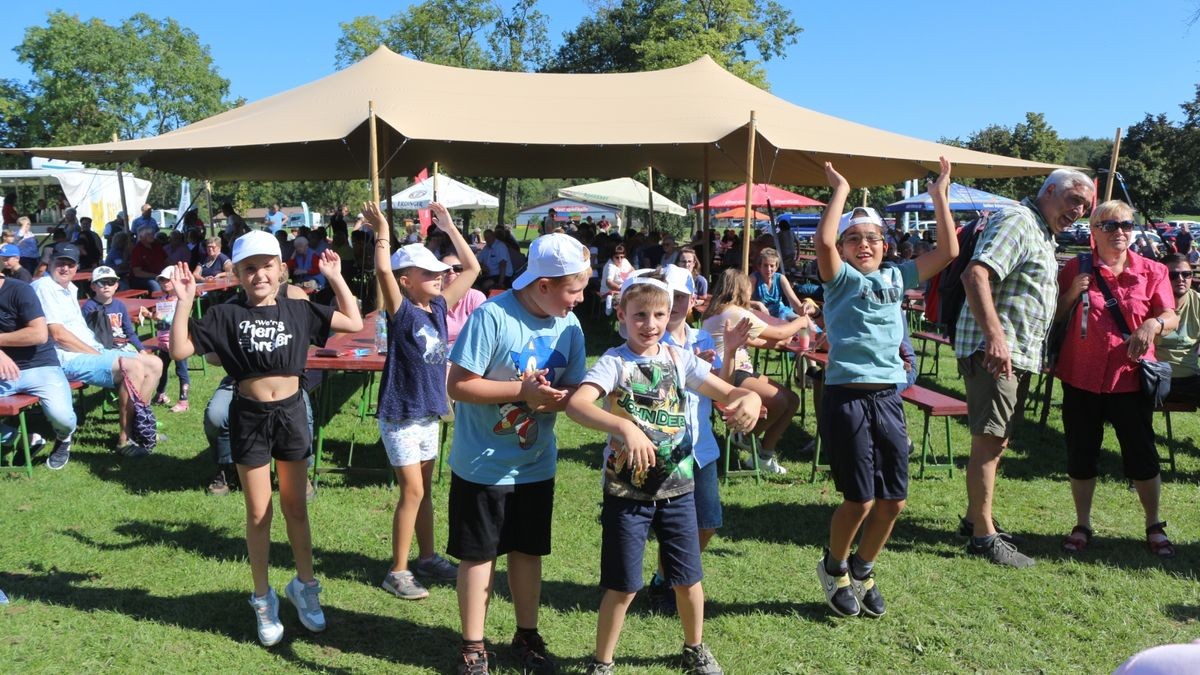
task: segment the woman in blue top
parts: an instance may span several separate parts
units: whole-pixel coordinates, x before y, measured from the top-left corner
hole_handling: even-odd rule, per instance
[[[381,308],[390,318],[388,325],[388,352],[379,392],[378,415],[381,436],[401,491],[393,519],[393,564],[381,587],[404,600],[429,597],[426,588],[416,580],[413,573],[444,582],[457,578],[458,568],[435,552],[433,532],[433,509],[430,488],[433,465],[437,455],[440,417],[448,413],[446,386],[448,344],[446,322],[447,307],[456,305],[471,289],[481,269],[466,239],[457,231],[447,209],[436,202],[430,205],[438,229],[451,240],[463,271],[443,290],[444,273],[450,268],[421,243],[405,245],[389,256],[390,226],[375,203],[364,204],[363,214],[376,231],[375,266],[381,292]],[[415,531],[420,555],[410,572],[408,555]]]

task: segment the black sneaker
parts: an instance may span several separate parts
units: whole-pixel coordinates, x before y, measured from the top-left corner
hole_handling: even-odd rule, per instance
[[[656,572],[648,585],[648,597],[652,610],[657,613],[669,616],[677,615],[677,599],[673,588],[666,584],[664,580]]]
[[[682,668],[684,673],[688,675],[723,675],[724,672],[707,646],[702,643],[694,647],[684,646],[682,654]]]
[[[513,659],[520,665],[523,673],[543,674],[557,673],[557,664],[549,654],[544,640],[536,631],[526,636],[519,631],[514,636],[510,646]]]
[[[456,672],[460,675],[489,675],[488,655],[486,651],[480,651],[468,654],[460,655],[460,660],[456,665]]]
[[[1026,542],[1022,536],[1013,534],[1007,531],[1000,526],[997,521],[993,517],[992,524],[996,534],[1009,543],[1015,545],[1021,545]],[[960,526],[958,532],[960,536],[969,537],[973,537],[973,522],[969,520],[965,516],[960,518]]]
[[[849,572],[835,577],[827,572],[825,564],[828,550],[825,555],[818,561],[817,574],[826,598],[827,605],[837,614],[844,617],[857,616],[860,612],[860,606],[851,586],[850,576]]]
[[[1027,568],[1035,565],[1035,560],[1028,556],[1019,552],[1013,544],[1003,539],[999,536],[994,536],[989,544],[978,548],[973,541],[969,541],[966,548],[968,555],[982,557],[994,564],[1017,568]]]
[[[874,573],[872,572],[864,579],[859,579],[851,575],[851,584],[852,590],[860,605],[862,613],[874,618],[882,617],[886,611],[884,600],[874,580]]]
[[[230,481],[227,479],[226,470],[223,468],[218,470],[217,474],[210,481],[206,489],[208,494],[214,496],[227,496],[231,491]]]
[[[46,461],[47,467],[52,470],[61,470],[68,464],[72,442],[71,440],[57,440],[53,450]]]
[[[127,441],[124,445],[119,445],[115,450],[116,453],[124,457],[135,458],[140,458],[148,456],[152,451],[131,441]]]

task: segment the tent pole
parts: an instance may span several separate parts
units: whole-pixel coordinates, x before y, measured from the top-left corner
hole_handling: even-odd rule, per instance
[[[204,186],[206,193],[207,210],[208,220],[207,220],[209,232],[209,237],[215,236],[215,227],[213,223],[213,211],[212,188],[212,184],[210,180],[205,180]]]
[[[133,234],[131,226],[132,220],[127,204],[123,172],[122,170],[123,164],[118,162],[116,170],[122,211],[125,216],[125,225],[131,236]]]
[[[380,201],[379,166],[377,126],[373,100],[369,100],[368,105],[369,147],[369,167],[372,202],[377,206]],[[375,280],[376,311],[383,311],[383,299],[378,277]]]
[[[752,208],[752,195],[754,175],[753,170],[753,164],[756,134],[756,111],[751,111],[748,132],[746,170],[747,177],[746,181],[745,208],[743,228],[742,257],[742,272],[748,274],[751,236],[753,215]]]
[[[648,221],[647,234],[654,229],[654,182],[653,167],[648,165],[647,170],[648,204]]]
[[[702,207],[701,211],[702,223],[701,231],[703,236],[702,249],[702,270],[705,277],[710,279],[711,269],[712,253],[711,249],[710,214],[709,204],[710,192],[709,167],[709,148],[706,143],[703,150],[703,180],[701,186],[701,199]]]
[[[437,201],[438,193],[439,164],[436,160],[433,164],[433,170],[432,174],[433,184],[432,201]]]
[[[498,213],[496,223],[497,225],[505,223],[505,214],[507,203],[507,177],[501,177],[500,182]],[[464,236],[466,236],[466,232],[464,232]]]
[[[862,207],[867,207],[869,194],[870,193],[869,189],[864,187],[862,190]]]
[[[1118,127],[1115,135],[1112,153],[1103,201],[1107,201],[1111,199],[1121,143],[1121,135],[1122,129]]]

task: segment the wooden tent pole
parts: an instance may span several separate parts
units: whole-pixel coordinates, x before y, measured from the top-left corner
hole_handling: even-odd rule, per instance
[[[380,191],[378,145],[377,126],[373,100],[369,100],[368,105],[369,151],[369,166],[371,193],[372,202],[377,206],[380,201]],[[375,287],[376,311],[383,311],[383,299],[380,284],[376,276]],[[391,200],[389,195],[389,205]]]
[[[648,165],[647,170],[648,204],[648,219],[647,234],[654,229],[654,180],[653,167]]]
[[[749,262],[751,235],[753,221],[752,202],[753,197],[752,193],[754,178],[753,165],[756,134],[756,112],[751,110],[748,131],[746,170],[746,184],[742,250],[742,272],[748,274],[749,270]]]
[[[706,143],[703,150],[703,181],[701,187],[701,199],[702,207],[701,211],[703,240],[702,271],[706,278],[710,278],[712,256],[711,245],[709,197],[710,197],[709,162],[709,148]]]
[[[1118,127],[1115,136],[1113,146],[1113,150],[1110,162],[1109,171],[1106,182],[1106,186],[1103,201],[1111,200],[1120,149],[1122,128]]]
[[[438,195],[439,164],[436,160],[433,164],[432,181],[433,179],[432,188],[432,201],[437,201]]]

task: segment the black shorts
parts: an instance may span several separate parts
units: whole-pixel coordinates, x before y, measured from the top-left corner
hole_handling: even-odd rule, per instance
[[[1068,475],[1075,480],[1089,480],[1097,477],[1099,460],[1106,422],[1112,425],[1120,448],[1125,477],[1132,480],[1149,480],[1158,476],[1160,471],[1153,425],[1153,404],[1141,392],[1098,394],[1079,389],[1063,382],[1062,418],[1067,447],[1067,461]]]
[[[449,535],[446,549],[451,556],[465,561],[488,561],[514,551],[528,555],[539,556],[549,555],[551,548],[551,527],[554,492],[554,479],[532,483],[509,485],[484,485],[465,480],[452,472],[448,509]]]
[[[734,386],[739,387],[748,379],[760,377],[759,373],[750,371],[738,370],[734,372]]]
[[[273,458],[280,461],[297,461],[306,459],[311,453],[312,433],[308,423],[307,412],[302,392],[298,391],[293,395],[285,399],[267,402],[254,400],[240,395],[235,389],[229,412],[229,425],[232,459],[234,463],[251,467],[265,466]]]
[[[848,502],[867,502],[877,498],[902,501],[907,495],[909,451],[903,403],[895,387],[874,391],[826,384],[819,423],[822,447],[827,450],[836,487]]]

